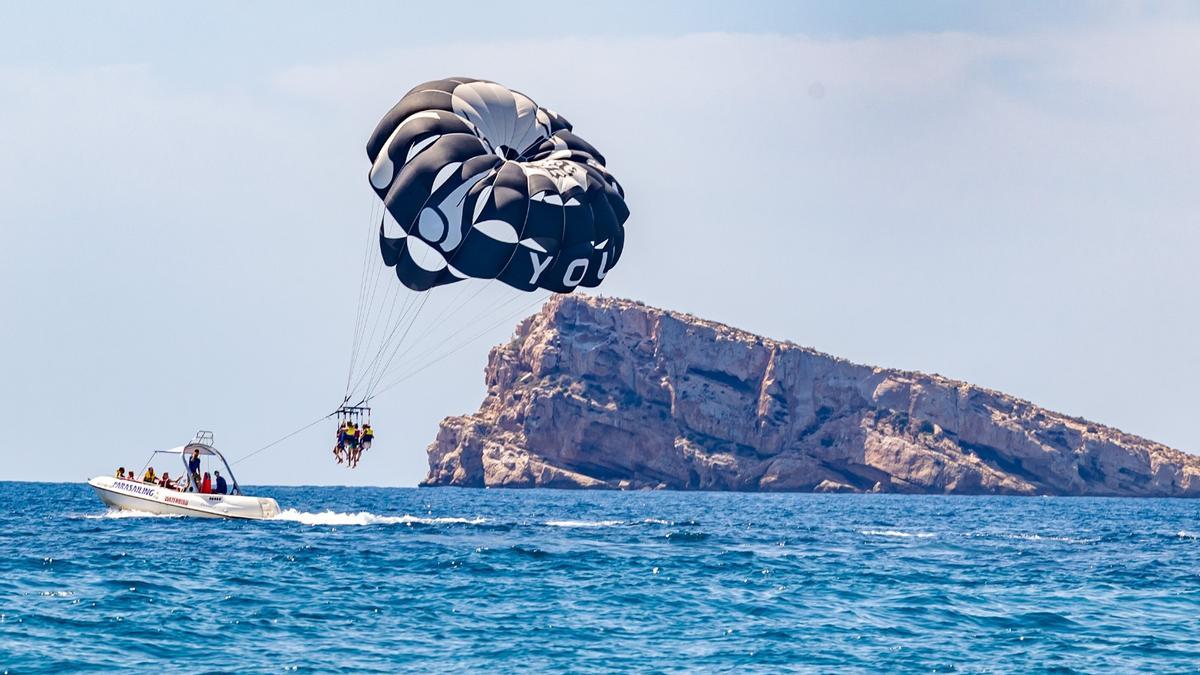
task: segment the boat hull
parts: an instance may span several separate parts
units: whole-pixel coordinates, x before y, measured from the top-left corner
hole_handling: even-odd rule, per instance
[[[157,514],[209,518],[262,520],[277,516],[280,510],[275,499],[240,495],[203,494],[177,491],[155,485],[103,476],[87,481],[103,502],[112,509],[138,511]]]

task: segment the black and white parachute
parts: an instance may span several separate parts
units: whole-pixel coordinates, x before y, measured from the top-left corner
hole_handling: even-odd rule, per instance
[[[540,288],[564,294],[579,286],[596,287],[622,256],[624,224],[629,215],[621,186],[607,171],[603,155],[573,132],[570,122],[524,95],[489,81],[457,77],[423,83],[410,91],[381,119],[365,148],[372,163],[369,182],[387,209],[380,227],[380,247],[385,265],[394,267],[399,280],[410,289],[421,291],[469,278],[494,279],[526,292]]]

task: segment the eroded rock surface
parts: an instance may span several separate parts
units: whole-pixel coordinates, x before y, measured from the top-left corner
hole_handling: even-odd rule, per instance
[[[771,340],[716,323],[624,300],[576,295],[557,297],[519,325],[512,341],[492,349],[486,371],[488,395],[477,413],[444,419],[429,451],[428,485],[636,489],[657,488],[708,490],[1158,496],[1200,496],[1200,458],[1099,424],[1049,411],[1009,395],[938,376],[859,365],[787,342]]]

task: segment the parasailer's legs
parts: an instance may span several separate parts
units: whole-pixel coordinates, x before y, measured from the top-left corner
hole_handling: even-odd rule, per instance
[[[346,440],[346,445],[347,461],[350,468],[354,468],[357,464],[359,455],[357,437],[357,430],[352,434],[348,434]]]

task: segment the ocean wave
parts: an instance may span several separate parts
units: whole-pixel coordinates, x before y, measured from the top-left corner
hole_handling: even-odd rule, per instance
[[[544,521],[543,525],[551,527],[578,528],[594,528],[628,526],[641,524],[658,525],[675,525],[674,521],[657,518],[646,518],[636,521],[614,520],[552,520]]]
[[[669,532],[664,536],[669,542],[676,543],[701,542],[709,538],[708,534],[703,532],[687,530],[675,531]]]
[[[967,537],[988,539],[992,538],[1036,542],[1056,542],[1074,544],[1093,544],[1099,542],[1100,538],[1087,538],[1053,535],[1043,535],[1035,533],[993,532],[974,532],[966,534]]]
[[[393,516],[379,515],[364,511],[355,513],[335,512],[331,510],[318,513],[297,511],[296,509],[285,509],[271,520],[295,522],[307,525],[359,526],[376,525],[416,524],[429,525],[456,524],[479,525],[488,521],[483,518],[435,517],[422,517],[405,514],[401,516]]]
[[[1048,541],[1077,544],[1083,544],[1096,543],[1099,539],[1078,538],[1063,536],[1018,533],[1012,534],[1001,535],[1005,538],[1032,541]]]
[[[543,524],[550,527],[585,528],[589,528],[612,527],[625,525],[626,521],[616,520],[602,520],[598,521],[578,520],[551,520],[543,522]]]
[[[921,532],[908,532],[888,529],[886,530],[861,530],[860,534],[867,536],[875,536],[899,538],[931,538],[935,536],[933,533]]]

